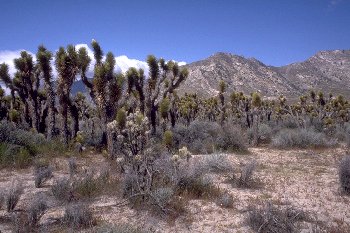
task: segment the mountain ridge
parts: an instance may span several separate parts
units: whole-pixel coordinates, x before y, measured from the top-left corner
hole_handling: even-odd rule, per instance
[[[333,92],[336,94],[350,95],[350,50],[324,50],[318,52],[304,61],[292,63],[288,65],[277,67],[264,64],[263,62],[253,57],[247,58],[243,56],[222,52],[218,52],[205,59],[191,63],[186,65],[189,71],[189,76],[185,82],[179,88],[179,93],[196,93],[203,96],[213,96],[217,94],[218,84],[221,79],[227,83],[227,91],[241,91],[247,94],[256,91],[260,92],[264,96],[270,97],[282,95],[289,96],[297,96],[306,92],[311,89],[319,90],[325,92]]]

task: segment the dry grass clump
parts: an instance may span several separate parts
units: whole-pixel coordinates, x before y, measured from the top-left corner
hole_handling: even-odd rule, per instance
[[[15,208],[17,205],[20,198],[23,193],[23,188],[21,183],[12,183],[12,184],[8,191],[6,192],[5,197],[6,208],[8,212],[12,212]]]
[[[254,188],[258,187],[260,181],[256,179],[255,180],[254,175],[257,165],[256,161],[250,161],[240,169],[240,173],[237,177],[233,170],[225,175],[228,179],[228,182],[232,184],[232,186],[240,188]]]
[[[55,198],[61,201],[69,202],[73,200],[74,199],[73,188],[72,184],[70,180],[66,178],[60,178],[62,179],[57,179],[53,184],[51,188],[52,193]]]
[[[238,187],[247,188],[252,187],[253,182],[253,178],[254,172],[256,168],[256,162],[254,161],[252,161],[250,162],[244,166],[241,170],[240,176],[236,182]]]
[[[42,186],[47,180],[51,179],[53,175],[52,176],[52,171],[53,171],[52,167],[48,166],[40,166],[36,167],[35,172],[35,187],[38,188],[42,187]]]
[[[85,228],[94,226],[96,223],[95,219],[94,219],[91,211],[87,205],[80,203],[76,204],[67,206],[62,220],[66,225],[75,229],[81,228]]]
[[[48,208],[48,205],[46,199],[41,195],[39,195],[34,198],[27,211],[28,213],[28,221],[29,225],[33,227],[37,226],[40,220],[45,213]]]
[[[293,208],[286,208],[284,209],[275,207],[271,203],[267,203],[266,205],[260,208],[254,208],[250,210],[247,218],[247,222],[250,227],[256,232],[267,233],[290,233],[299,232],[297,223],[302,221],[306,221],[307,219],[306,215],[303,211],[297,210]]]

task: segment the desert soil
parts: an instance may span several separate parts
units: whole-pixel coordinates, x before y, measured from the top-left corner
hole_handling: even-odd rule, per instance
[[[250,189],[244,189],[233,187],[227,182],[227,178],[221,175],[212,175],[219,187],[233,195],[234,199],[233,208],[222,208],[214,202],[206,200],[191,200],[187,206],[187,214],[179,217],[174,221],[170,222],[158,216],[153,215],[147,211],[137,211],[126,205],[115,205],[124,200],[119,197],[108,195],[99,196],[89,202],[94,214],[98,219],[99,223],[128,223],[155,232],[253,232],[246,224],[246,219],[249,209],[254,206],[262,206],[268,202],[280,206],[292,206],[307,213],[315,221],[311,222],[303,222],[301,226],[302,232],[311,232],[319,227],[325,226],[329,229],[342,229],[342,232],[350,232],[350,196],[343,195],[339,187],[338,174],[338,166],[342,157],[350,152],[341,146],[337,148],[320,150],[307,149],[303,150],[277,150],[266,147],[249,148],[249,154],[229,154],[228,158],[237,169],[252,160],[257,161],[257,168],[254,178],[258,185]],[[45,184],[44,188],[35,188],[34,181],[33,168],[18,170],[0,169],[0,190],[4,191],[14,182],[21,182],[26,189],[15,210],[20,211],[25,209],[31,199],[38,193],[44,193],[47,197],[50,204],[50,208],[41,220],[41,224],[49,226],[64,215],[64,206],[53,198],[50,190],[53,180],[59,177],[69,177],[67,158],[53,158],[54,178]],[[99,169],[109,163],[102,155],[91,154],[78,159],[80,173],[87,169]],[[0,214],[0,232],[10,232],[10,215],[1,209]],[[201,156],[194,156],[193,160]]]

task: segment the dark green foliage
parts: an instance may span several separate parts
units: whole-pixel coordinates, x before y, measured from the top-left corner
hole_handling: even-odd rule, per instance
[[[119,127],[120,129],[124,129],[125,128],[126,120],[126,113],[124,109],[122,108],[118,110],[117,113],[116,119]]]
[[[173,144],[173,133],[170,131],[168,130],[164,132],[163,137],[163,143],[167,148],[171,148]]]

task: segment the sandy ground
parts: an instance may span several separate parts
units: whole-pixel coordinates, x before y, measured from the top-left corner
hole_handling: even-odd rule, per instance
[[[153,215],[146,211],[136,211],[127,205],[116,206],[123,199],[107,195],[100,196],[91,201],[90,205],[99,223],[127,223],[147,229],[153,232],[252,232],[245,221],[250,206],[261,206],[268,201],[276,205],[291,206],[304,211],[320,223],[301,223],[302,232],[311,232],[318,225],[345,232],[350,232],[350,196],[343,195],[339,187],[337,167],[341,158],[350,152],[341,146],[335,149],[315,150],[276,150],[265,147],[255,148],[249,148],[249,153],[244,155],[230,154],[228,158],[237,169],[248,162],[253,160],[257,162],[257,170],[253,178],[259,182],[258,188],[244,189],[232,187],[223,175],[215,175],[215,181],[220,187],[234,196],[234,208],[223,208],[208,200],[191,200],[187,206],[188,213],[184,216],[180,216],[173,223]],[[6,169],[0,170],[0,190],[4,191],[15,181],[22,182],[25,190],[15,210],[19,211],[25,209],[31,199],[39,192],[44,193],[50,204],[50,209],[41,220],[41,224],[50,224],[64,215],[64,206],[53,198],[50,189],[53,179],[60,177],[69,176],[67,158],[55,158],[53,162],[54,172],[54,178],[45,184],[44,188],[35,188],[34,181],[33,168],[18,170],[12,170]],[[109,163],[101,155],[92,154],[78,159],[80,172],[93,167],[97,169]],[[0,232],[10,232],[9,214],[1,209],[0,214]]]

